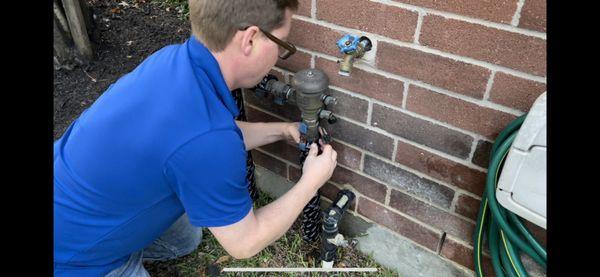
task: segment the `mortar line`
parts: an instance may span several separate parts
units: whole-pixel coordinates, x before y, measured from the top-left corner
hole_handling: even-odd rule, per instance
[[[316,20],[302,16],[297,16],[296,19],[303,21],[330,28],[339,31],[349,33],[354,33],[358,31],[360,33],[375,39],[389,43],[394,45],[413,49],[447,58],[453,60],[486,68],[492,70],[500,71],[526,79],[544,83],[546,82],[546,76],[539,76],[494,64],[476,59],[445,52],[417,44],[391,39],[381,35],[367,32],[361,30],[353,29],[337,25],[327,22],[319,20]]]
[[[312,0],[311,3],[311,18],[317,19],[316,18],[316,8],[317,10],[316,4],[316,0]]]
[[[422,12],[418,12],[418,16],[417,25],[415,31],[413,43],[417,44],[421,44],[419,42],[419,38],[423,21],[424,17],[426,14]]]
[[[386,196],[384,202],[386,204],[384,205],[389,207],[390,203],[391,192],[391,188],[390,186],[386,186]]]
[[[472,160],[474,156],[474,154],[476,150],[477,145],[479,141],[480,140],[474,139],[476,140],[473,140],[471,144],[471,148],[469,153],[468,160],[472,162]]]
[[[391,159],[391,161],[395,163],[397,161],[395,161],[396,159],[398,147],[398,140],[396,139],[394,139],[394,143]]]
[[[517,7],[514,15],[511,21],[511,25],[517,27],[519,23],[522,10],[525,0],[519,0],[517,4]]]
[[[313,68],[315,68],[315,64],[316,56],[315,54],[311,54],[310,67],[311,68],[315,69]]]
[[[449,210],[450,211],[455,211],[458,195],[458,194],[455,193],[451,202],[451,204]]]
[[[488,82],[486,86],[486,89],[484,93],[482,101],[488,101],[493,85],[494,80],[496,72],[497,71],[492,71],[488,80]]]
[[[402,109],[406,110],[407,96],[408,98],[409,83],[405,82],[403,82],[403,87],[404,85],[403,92]]]
[[[546,39],[546,33],[530,30],[519,28],[510,24],[504,23],[499,23],[477,18],[456,14],[449,12],[442,11],[429,8],[423,7],[407,4],[395,2],[389,2],[389,0],[370,0],[370,1],[387,5],[394,6],[413,11],[426,13],[444,17],[444,18],[458,20],[483,26],[501,30],[524,35],[539,38]]]
[[[371,125],[372,117],[373,101],[372,103],[371,99],[368,99],[368,109],[367,114],[368,112],[367,117],[367,125]]]

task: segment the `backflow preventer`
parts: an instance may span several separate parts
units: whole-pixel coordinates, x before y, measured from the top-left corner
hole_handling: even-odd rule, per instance
[[[300,141],[298,145],[300,152],[300,164],[303,164],[307,156],[310,146],[313,142],[319,144],[319,139],[322,139],[323,143],[329,143],[331,139],[327,132],[320,124],[320,119],[326,119],[331,124],[335,123],[337,119],[333,113],[327,109],[327,105],[335,104],[337,100],[326,93],[328,89],[329,79],[325,73],[318,69],[306,69],[300,71],[295,74],[291,86],[283,82],[278,81],[274,75],[267,75],[254,89],[256,94],[263,97],[269,94],[274,95],[274,102],[280,105],[289,103],[297,106],[301,112],[301,120],[299,128],[300,134]],[[302,220],[303,239],[308,242],[312,242],[317,241],[321,228],[320,191],[317,191],[317,193],[303,209]]]
[[[337,99],[325,93],[328,91],[329,80],[326,74],[318,69],[306,69],[295,73],[291,86],[277,80],[274,75],[268,75],[253,89],[259,97],[264,97],[268,94],[274,95],[274,102],[280,105],[287,103],[296,105],[301,112],[301,122],[299,128],[301,136],[299,144],[300,156],[300,165],[304,163],[308,153],[310,144],[315,143],[320,144],[319,139],[327,145],[332,139],[320,124],[320,120],[326,119],[331,125],[338,120],[331,111],[327,110],[327,106],[337,104]],[[323,267],[331,268],[334,262],[337,247],[347,245],[347,241],[338,232],[338,222],[355,197],[351,190],[345,189],[339,192],[331,207],[321,214],[320,205],[320,190],[303,209],[302,218],[303,239],[308,242],[315,242],[321,233],[321,257]]]

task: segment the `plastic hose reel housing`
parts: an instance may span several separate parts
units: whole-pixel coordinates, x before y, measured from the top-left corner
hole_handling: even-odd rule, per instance
[[[546,91],[534,103],[522,125],[510,149],[501,173],[496,192],[497,200],[502,206],[523,218],[541,227],[546,229],[546,151],[547,147],[546,132],[547,121],[546,116]]]

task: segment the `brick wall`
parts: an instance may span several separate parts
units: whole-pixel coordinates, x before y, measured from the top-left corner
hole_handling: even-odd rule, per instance
[[[331,199],[343,184],[351,184],[358,193],[357,202],[350,208],[353,214],[381,225],[460,266],[472,269],[472,234],[484,184],[488,156],[493,140],[507,123],[528,110],[536,98],[546,90],[546,2],[541,0],[459,0],[443,1],[421,0],[392,1],[378,0],[301,0],[300,10],[294,17],[289,41],[297,45],[300,51],[287,61],[278,63],[271,73],[288,82],[298,70],[310,67],[323,69],[330,77],[331,91],[340,101],[332,110],[340,117],[338,123],[328,127],[334,138],[333,146],[338,152],[338,166],[330,182],[323,187],[322,194]],[[298,151],[295,146],[281,142],[253,151],[256,163],[292,180],[299,179]],[[375,45],[362,61],[356,63],[350,77],[339,76],[336,62],[340,56],[334,43],[346,33],[367,35]],[[279,106],[258,100],[251,94],[245,94],[249,121],[299,121],[299,111],[293,106]],[[534,231],[545,243],[545,231],[534,227]]]

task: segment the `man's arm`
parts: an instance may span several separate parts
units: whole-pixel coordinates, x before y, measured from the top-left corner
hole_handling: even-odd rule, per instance
[[[317,146],[313,143],[303,167],[304,173],[298,183],[278,199],[256,211],[251,210],[243,219],[231,225],[220,227],[209,227],[209,229],[228,253],[235,258],[242,259],[251,257],[279,238],[289,229],[304,207],[315,194],[318,189],[330,178],[337,163],[337,153],[327,144],[323,149],[323,153],[317,157]]]
[[[272,122],[266,123],[260,122],[254,123],[250,122],[236,121],[236,123],[242,132],[246,149],[249,150],[284,139],[297,142],[299,142],[298,123],[292,122]]]

